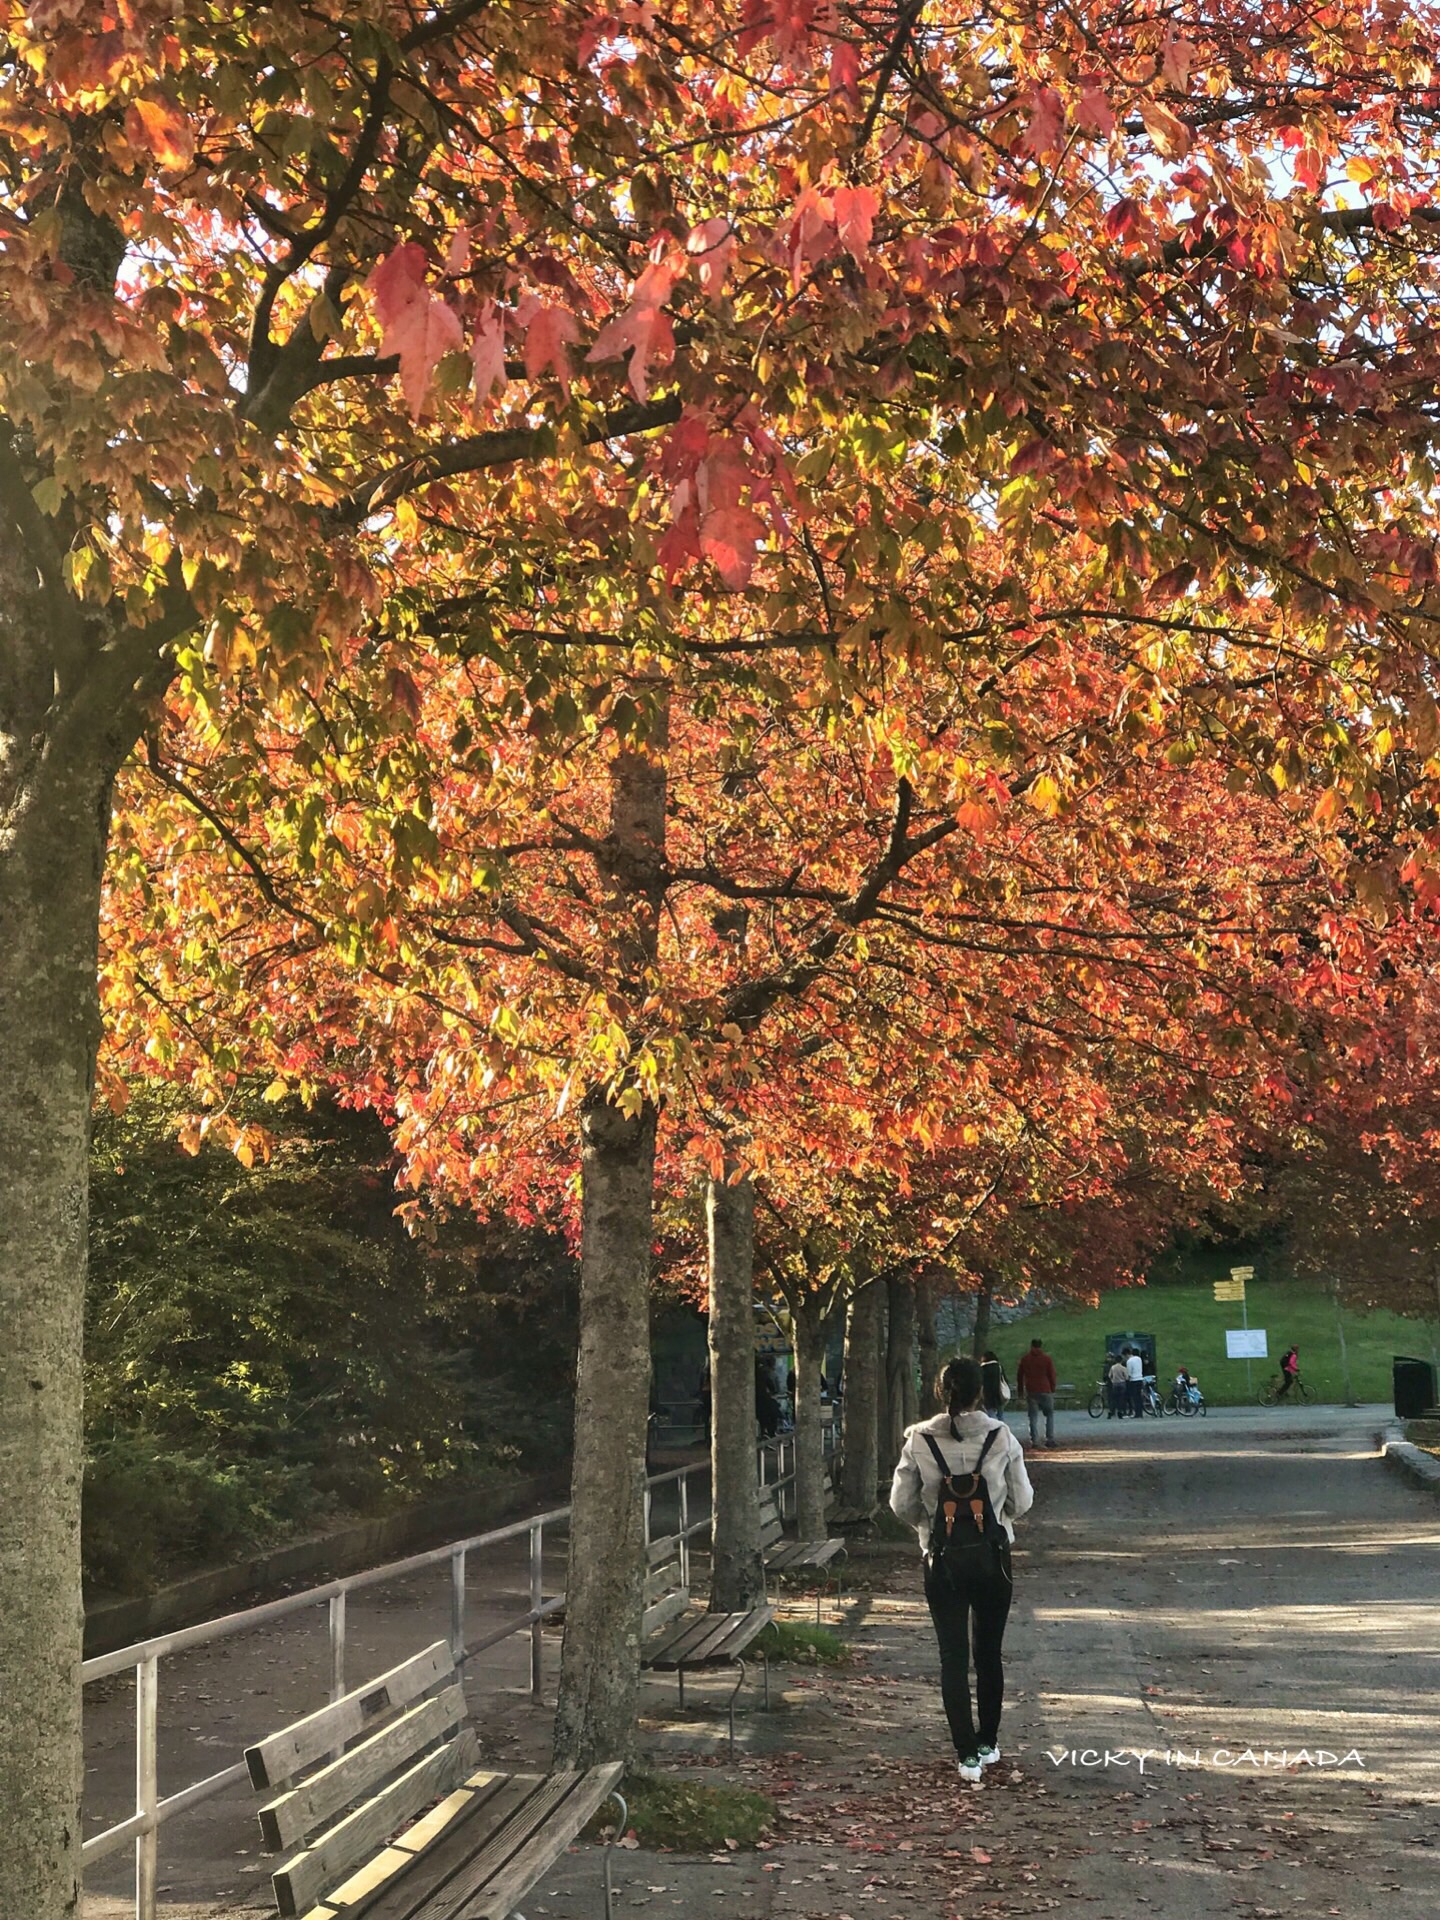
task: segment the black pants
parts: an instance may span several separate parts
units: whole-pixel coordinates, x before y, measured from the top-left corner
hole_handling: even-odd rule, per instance
[[[1012,1595],[1011,1553],[1008,1545],[997,1549],[997,1569],[989,1578],[973,1579],[963,1586],[953,1585],[950,1576],[927,1558],[925,1565],[925,1592],[935,1629],[940,1655],[942,1699],[958,1758],[971,1758],[981,1746],[996,1744],[1003,1701],[1002,1643]],[[972,1634],[974,1658],[977,1714],[972,1718],[969,1673]]]

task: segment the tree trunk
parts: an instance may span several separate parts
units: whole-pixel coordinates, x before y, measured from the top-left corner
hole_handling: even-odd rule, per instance
[[[760,1537],[755,1426],[754,1231],[755,1193],[748,1173],[733,1184],[727,1179],[707,1182],[706,1207],[709,1278],[709,1349],[712,1387],[712,1491],[713,1535],[710,1610],[721,1612],[739,1611],[764,1603],[764,1569]],[[727,1176],[735,1171],[727,1160]]]
[[[975,1298],[975,1314],[972,1341],[972,1356],[980,1361],[989,1346],[994,1287],[993,1277],[984,1275]]]
[[[644,1463],[650,1368],[648,1288],[651,1245],[656,1116],[649,1106],[633,1119],[598,1095],[582,1115],[582,1233],[579,1349],[575,1405],[575,1439],[565,1628],[554,1740],[556,1764],[569,1767],[626,1757],[633,1737],[639,1670],[639,1634],[645,1564]]]
[[[795,1465],[796,1529],[799,1539],[813,1540],[825,1537],[827,1531],[824,1485],[824,1429],[820,1385],[826,1357],[826,1319],[819,1302],[798,1292],[789,1299],[795,1346],[796,1385],[795,1400]]]
[[[863,1284],[852,1298],[847,1314],[844,1362],[844,1447],[840,1499],[841,1512],[849,1519],[865,1519],[875,1510],[878,1478],[877,1421],[879,1373],[879,1329],[884,1296],[877,1282]]]
[[[0,1175],[4,1184],[5,1245],[0,1260],[0,1735],[0,1802],[6,1813],[0,1853],[0,1914],[28,1920],[60,1920],[79,1911],[81,1763],[80,1668],[82,1636],[80,1518],[82,1463],[82,1332],[86,1268],[90,1113],[99,1024],[96,985],[99,898],[108,816],[108,785],[97,773],[66,792],[50,770],[40,799],[6,780],[7,714],[0,710]]]
[[[889,1306],[887,1361],[890,1426],[888,1460],[882,1460],[882,1473],[892,1474],[904,1442],[905,1431],[917,1418],[917,1399],[915,1377],[916,1306],[914,1281],[908,1276],[890,1279],[888,1286]]]
[[[937,1409],[937,1382],[939,1373],[935,1283],[930,1278],[917,1281],[916,1299],[919,1373],[919,1391],[916,1419],[927,1419]]]
[[[580,1318],[566,1617],[554,1737],[556,1764],[569,1768],[629,1757],[635,1731],[641,1619],[645,1571],[644,1470],[650,1380],[649,1289],[657,1113],[634,1084],[616,1091],[592,1089],[581,1109],[582,1195]],[[661,693],[650,751],[625,750],[611,762],[611,829],[598,862],[612,909],[628,922],[617,944],[616,989],[630,1001],[637,1019],[655,957],[664,886],[666,708]]]
[[[888,1283],[876,1283],[879,1294],[879,1307],[876,1330],[877,1356],[876,1429],[877,1484],[886,1473],[893,1425],[890,1394],[890,1377],[888,1351],[890,1305]],[[893,1462],[889,1470],[893,1472]]]

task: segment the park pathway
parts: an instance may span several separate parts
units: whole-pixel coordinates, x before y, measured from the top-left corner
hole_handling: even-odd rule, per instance
[[[732,1769],[722,1757],[718,1715],[675,1715],[672,1686],[648,1692],[647,1743],[659,1764],[760,1787],[781,1807],[772,1845],[760,1852],[693,1859],[642,1852],[619,1856],[617,1914],[782,1920],[975,1920],[1059,1912],[1107,1919],[1146,1911],[1175,1920],[1262,1920],[1294,1914],[1433,1920],[1440,1909],[1440,1503],[1383,1467],[1372,1446],[1383,1411],[1320,1408],[1117,1426],[1062,1419],[1062,1448],[1032,1462],[1038,1501],[1017,1553],[1003,1762],[981,1790],[959,1787],[947,1760],[915,1563],[906,1548],[878,1546],[855,1556],[860,1585],[844,1629],[861,1656],[840,1675],[786,1668],[782,1711],[746,1717],[746,1750]],[[263,1898],[264,1873],[240,1795],[229,1817],[219,1804],[167,1835],[165,1920],[249,1914]],[[471,1677],[483,1745],[506,1763],[543,1756],[546,1718],[522,1697]],[[571,1855],[525,1905],[528,1915],[593,1916],[598,1863],[588,1847]],[[91,1889],[86,1920],[118,1920],[125,1908],[116,1883]],[[1359,1753],[1341,1768],[1312,1763]]]

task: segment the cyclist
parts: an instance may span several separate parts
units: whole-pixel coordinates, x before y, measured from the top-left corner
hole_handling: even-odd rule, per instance
[[[1285,1398],[1291,1390],[1299,1373],[1298,1348],[1293,1343],[1281,1360],[1282,1381],[1277,1394],[1277,1400]]]

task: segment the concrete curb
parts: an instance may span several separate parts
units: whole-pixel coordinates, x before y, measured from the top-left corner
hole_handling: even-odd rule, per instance
[[[1414,1484],[1440,1495],[1440,1458],[1406,1440],[1400,1427],[1390,1427],[1377,1435],[1377,1445],[1385,1463],[1401,1473]]]

